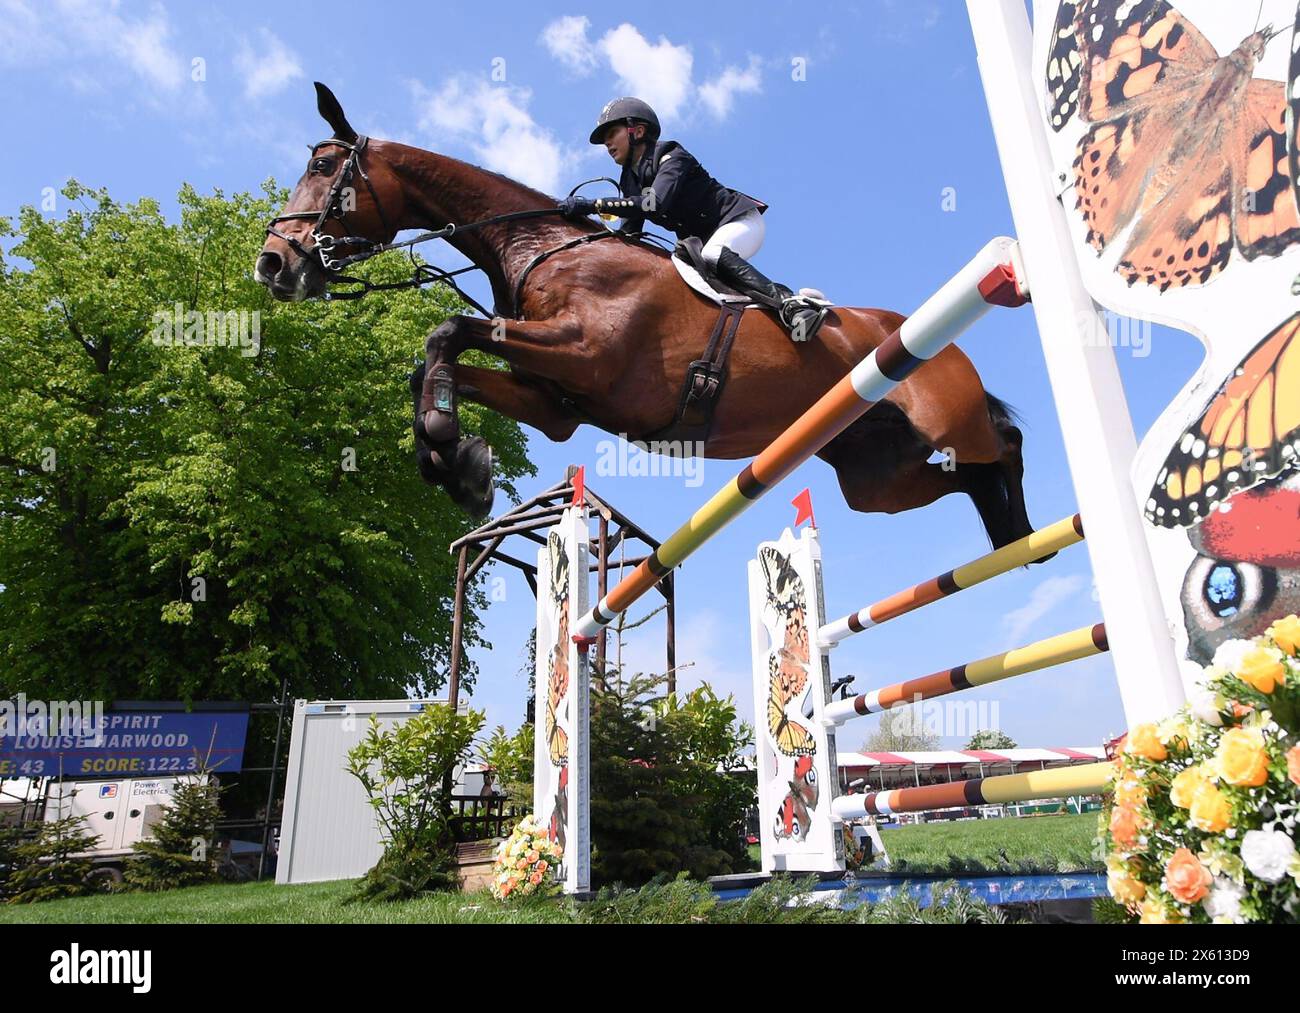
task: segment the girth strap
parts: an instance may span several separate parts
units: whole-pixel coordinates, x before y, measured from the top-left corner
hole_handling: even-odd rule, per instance
[[[744,310],[744,303],[728,302],[722,304],[703,356],[691,363],[687,370],[682,394],[674,420],[669,426],[651,435],[646,439],[660,442],[673,441],[705,443],[711,431],[714,413],[726,380],[728,359]]]

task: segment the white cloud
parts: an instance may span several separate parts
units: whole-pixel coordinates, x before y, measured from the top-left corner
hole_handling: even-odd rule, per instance
[[[20,65],[38,62],[60,52],[60,47],[50,30],[41,24],[40,18],[33,6],[24,0],[0,0],[0,63],[7,65]]]
[[[1082,575],[1054,576],[1046,579],[1034,589],[1026,603],[1018,609],[1006,613],[1002,620],[1003,631],[1009,644],[1014,647],[1022,646],[1034,625],[1058,605],[1079,592],[1087,583]]]
[[[304,75],[297,56],[276,35],[266,28],[260,28],[259,34],[262,45],[260,51],[255,49],[246,37],[241,39],[233,61],[235,71],[244,78],[244,93],[246,98],[257,99],[279,92],[291,81]]]
[[[657,43],[651,43],[631,24],[625,23],[603,35],[598,45],[617,77],[622,91],[646,100],[662,118],[673,118],[684,107],[691,92],[693,57],[689,47],[675,45],[661,35]]]
[[[188,78],[189,62],[170,45],[171,27],[164,8],[154,5],[146,17],[134,19],[119,16],[117,4],[105,4],[96,0],[57,0],[59,29],[69,31],[81,50],[109,56],[156,88],[171,92],[177,90]]]
[[[559,193],[563,180],[577,162],[576,154],[556,140],[552,133],[538,125],[527,110],[531,97],[530,89],[505,86],[492,86],[482,80],[454,77],[446,80],[439,91],[433,93],[418,82],[411,84],[419,110],[419,128],[439,138],[469,147],[487,168],[500,172],[548,194]]]
[[[563,16],[548,24],[541,33],[541,40],[551,55],[579,76],[586,76],[594,70],[598,62],[598,57],[594,47],[586,35],[591,22],[584,16]]]
[[[758,93],[761,89],[760,61],[758,57],[751,55],[749,59],[749,66],[743,70],[734,66],[728,66],[720,76],[699,86],[699,98],[716,118],[723,119],[729,114],[733,105],[735,95],[739,93]]]

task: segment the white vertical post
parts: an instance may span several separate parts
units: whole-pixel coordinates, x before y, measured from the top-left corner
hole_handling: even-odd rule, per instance
[[[1136,451],[1136,441],[1114,353],[1108,341],[1095,340],[1107,330],[1081,280],[1062,205],[1055,194],[1054,173],[1040,110],[1041,89],[1033,74],[1032,33],[1024,0],[966,0],[989,111],[1066,448],[1128,725],[1161,718],[1183,703],[1184,693],[1129,470]]]
[[[825,621],[820,548],[816,530],[808,526],[797,537],[787,528],[778,541],[760,543],[757,558],[748,563],[760,836],[763,871],[844,872],[846,865],[842,825],[831,817],[831,805],[840,792],[835,727],[823,719],[830,692],[829,658],[814,634]],[[809,651],[801,686],[788,700],[775,697],[772,676],[774,665],[791,678],[802,663],[786,649],[788,624],[801,621],[805,624],[799,640]],[[785,719],[784,746],[773,733],[769,707],[775,707]],[[797,603],[800,620],[789,616],[778,606]],[[790,748],[794,741],[802,741],[798,750]],[[779,571],[778,586],[771,584]],[[783,558],[788,566],[775,565]]]
[[[548,531],[547,543],[539,549],[536,653],[536,727],[534,781],[534,812],[539,822],[564,842],[564,853],[559,872],[566,894],[590,890],[589,727],[589,670],[586,652],[579,649],[568,632],[589,607],[589,531],[586,508],[577,505],[566,510],[557,524]]]

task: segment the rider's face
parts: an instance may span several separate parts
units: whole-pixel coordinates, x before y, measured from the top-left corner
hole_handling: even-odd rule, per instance
[[[644,129],[640,124],[631,129],[625,124],[611,124],[606,130],[603,140],[609,154],[616,164],[622,166],[627,164],[634,145],[642,140]]]

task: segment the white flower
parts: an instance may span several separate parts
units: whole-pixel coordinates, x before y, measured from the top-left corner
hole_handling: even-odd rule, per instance
[[[1277,883],[1286,875],[1288,867],[1296,855],[1294,841],[1280,830],[1251,830],[1244,835],[1241,846],[1241,857],[1251,874],[1268,883]]]
[[[1243,921],[1240,910],[1240,903],[1245,894],[1245,888],[1228,878],[1221,876],[1216,878],[1210,893],[1203,902],[1205,909],[1214,921],[1220,923],[1239,923]]]
[[[1252,640],[1232,639],[1225,642],[1219,646],[1215,653],[1212,663],[1214,667],[1234,672],[1246,655],[1255,649],[1256,645]]]
[[[1202,723],[1217,727],[1223,725],[1220,711],[1225,702],[1208,685],[1217,675],[1210,669],[1204,669],[1197,675],[1190,675],[1184,671],[1184,688],[1191,715]]]

